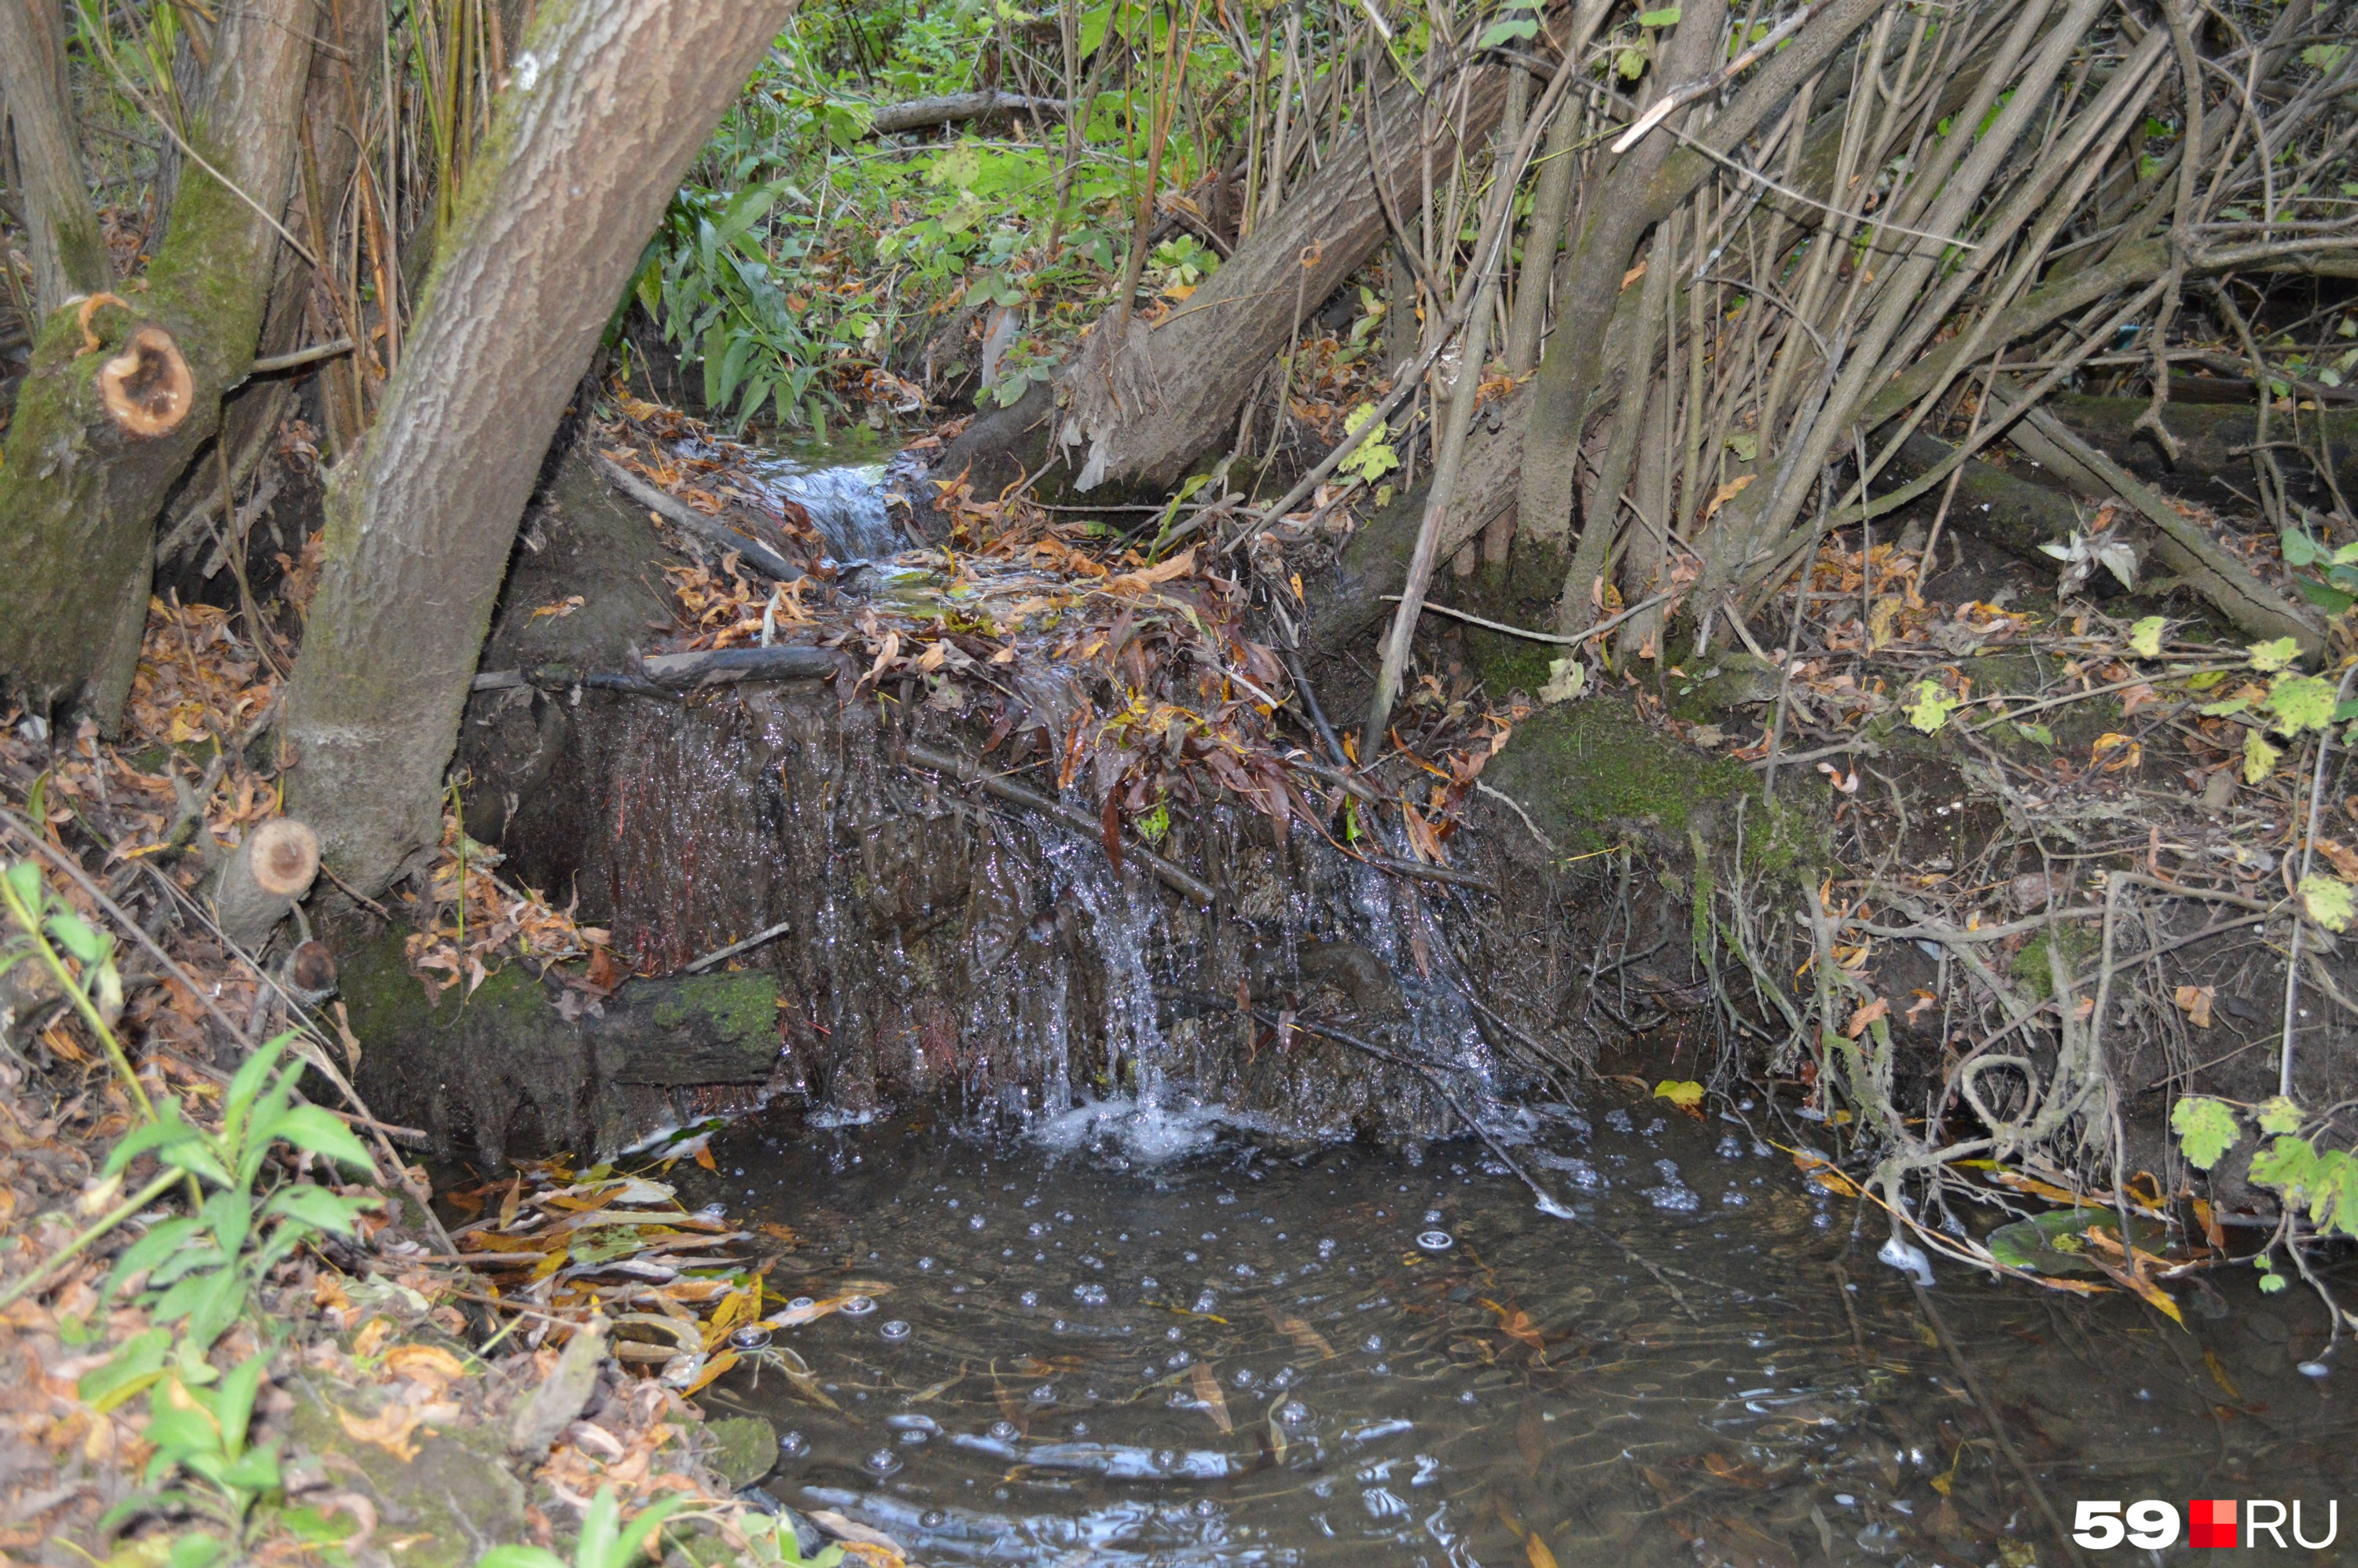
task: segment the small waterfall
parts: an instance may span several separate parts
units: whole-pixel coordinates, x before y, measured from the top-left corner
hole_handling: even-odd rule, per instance
[[[798,503],[827,542],[829,553],[838,562],[889,559],[905,546],[887,513],[882,492],[885,467],[882,462],[857,466],[811,466],[792,457],[777,456],[760,465],[755,473],[780,497]]]

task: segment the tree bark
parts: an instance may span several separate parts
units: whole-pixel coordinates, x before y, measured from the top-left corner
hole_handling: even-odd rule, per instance
[[[250,953],[258,952],[275,929],[308,890],[319,868],[319,843],[313,831],[299,820],[279,816],[257,825],[222,865],[212,890],[215,922],[228,940]]]
[[[14,131],[16,168],[8,172],[10,183],[20,192],[34,279],[36,319],[46,319],[72,296],[101,293],[112,287],[112,269],[96,211],[83,179],[74,132],[57,0],[0,0],[0,93]]]
[[[1063,100],[985,91],[929,97],[875,107],[867,129],[870,135],[890,135],[997,115],[1035,114],[1063,117],[1067,107]]]
[[[420,314],[370,439],[332,478],[323,572],[288,697],[287,730],[294,752],[289,806],[318,827],[328,863],[364,893],[387,886],[414,853],[438,841],[441,780],[521,514],[566,404],[677,180],[781,27],[791,0],[580,0],[542,9],[521,49],[436,261]]]
[[[1363,124],[1346,134],[1318,172],[1292,189],[1276,219],[1263,222],[1217,272],[1157,325],[1131,316],[1120,344],[1111,341],[1112,320],[1102,321],[1064,371],[1012,406],[979,416],[934,466],[943,478],[966,473],[979,493],[993,492],[1041,465],[1054,439],[1078,469],[1075,489],[1159,492],[1177,484],[1194,462],[1227,439],[1260,368],[1285,345],[1291,333],[1383,244],[1388,232],[1374,178],[1379,161],[1390,193],[1412,189],[1425,163],[1422,101],[1412,84],[1396,80],[1376,98],[1374,146]],[[1446,167],[1460,145],[1479,146],[1503,114],[1508,73],[1503,68],[1476,64],[1461,118],[1447,115],[1430,155],[1435,167]]]
[[[213,39],[206,115],[189,124],[188,141],[220,177],[191,162],[175,195],[169,233],[135,304],[94,295],[101,304],[56,312],[43,324],[0,462],[0,671],[22,685],[38,708],[79,699],[112,728],[130,688],[147,604],[153,524],[166,495],[218,424],[222,395],[243,379],[252,362],[273,273],[274,221],[285,206],[295,161],[295,124],[312,48],[308,0],[254,0],[226,11]],[[177,357],[189,384],[176,416],[157,396],[157,376]],[[152,416],[127,417],[121,397],[110,408],[105,383],[126,375]]]

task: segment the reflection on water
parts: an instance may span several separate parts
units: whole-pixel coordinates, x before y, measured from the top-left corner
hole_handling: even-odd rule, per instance
[[[769,1415],[786,1437],[770,1490],[797,1507],[836,1509],[890,1531],[925,1563],[2012,1564],[2064,1561],[1901,1276],[1873,1261],[1879,1235],[1739,1127],[1638,1109],[1544,1122],[1523,1152],[1583,1217],[1553,1220],[1477,1144],[1439,1144],[1417,1152],[1213,1141],[1174,1162],[976,1141],[903,1119],[825,1131],[749,1124],[716,1143],[723,1197],[738,1214],[791,1224],[802,1242],[770,1280],[781,1294],[822,1297],[847,1277],[890,1284],[884,1311],[781,1332],[817,1376],[803,1393],[776,1371],[735,1372],[704,1397]],[[2296,1497],[2351,1500],[2353,1420],[2334,1397],[2349,1368],[2314,1384],[2294,1369],[2323,1342],[2322,1309],[2291,1293],[2264,1301],[2240,1276],[2187,1291],[2188,1333],[2122,1297],[2069,1299],[1943,1273],[1940,1308],[1982,1390],[2066,1518],[2076,1498]]]

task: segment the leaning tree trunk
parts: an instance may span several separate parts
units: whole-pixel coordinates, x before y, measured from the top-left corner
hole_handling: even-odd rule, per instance
[[[294,752],[289,809],[318,827],[327,864],[364,893],[385,887],[415,851],[438,841],[441,781],[520,516],[562,412],[678,179],[782,25],[790,5],[773,0],[583,0],[543,9],[525,42],[439,249],[420,313],[370,438],[331,479],[324,566],[288,698],[287,730]]]
[[[1054,382],[1036,386],[1014,406],[979,417],[934,466],[940,477],[966,475],[978,492],[994,492],[1040,465],[1055,442],[1078,469],[1076,488],[1161,492],[1177,484],[1194,462],[1227,442],[1260,368],[1283,349],[1292,331],[1383,245],[1388,227],[1374,173],[1383,168],[1383,200],[1407,209],[1425,168],[1447,168],[1461,144],[1472,147],[1486,140],[1505,109],[1508,70],[1477,60],[1467,63],[1462,105],[1451,82],[1427,84],[1436,99],[1431,114],[1412,82],[1395,80],[1376,100],[1372,149],[1365,123],[1352,126],[1314,175],[1197,290],[1156,325],[1115,308]],[[1429,119],[1436,139],[1424,141]]]
[[[111,287],[112,270],[97,215],[82,177],[70,112],[58,5],[52,0],[0,0],[0,95],[14,130],[16,168],[7,174],[22,196],[37,317],[46,318],[74,294],[96,294]]]
[[[153,525],[164,498],[218,422],[221,399],[250,369],[273,273],[274,223],[286,200],[295,163],[295,122],[311,52],[311,5],[305,0],[252,0],[226,10],[213,39],[204,114],[187,126],[187,139],[211,171],[191,161],[173,201],[169,235],[131,301],[103,294],[43,323],[0,460],[0,672],[22,685],[37,708],[80,699],[110,727],[118,718],[135,667],[150,580]]]

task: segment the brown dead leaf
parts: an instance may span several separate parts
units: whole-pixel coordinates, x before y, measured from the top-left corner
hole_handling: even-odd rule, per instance
[[[2198,1028],[2209,1028],[2212,1022],[2212,1010],[2215,996],[2215,987],[2189,985],[2177,986],[2173,994],[2174,1004],[2187,1015],[2190,1023]]]
[[[416,1408],[394,1402],[373,1418],[360,1419],[348,1411],[337,1406],[338,1420],[348,1436],[382,1448],[405,1464],[414,1460],[418,1451],[418,1445],[407,1440],[421,1422],[421,1413]]]
[[[438,1390],[465,1378],[468,1374],[464,1364],[449,1351],[435,1346],[405,1344],[386,1353],[383,1366],[391,1376],[433,1388]]]
[[[1197,1362],[1191,1369],[1191,1388],[1196,1402],[1210,1418],[1220,1433],[1227,1434],[1233,1432],[1233,1422],[1217,1379],[1206,1363]]]
[[[364,1359],[373,1357],[380,1352],[395,1331],[395,1326],[390,1320],[381,1316],[371,1319],[361,1330],[352,1344],[352,1354],[357,1357]]]
[[[1891,1011],[1890,1003],[1887,999],[1878,997],[1856,1009],[1844,1028],[1845,1037],[1855,1040],[1872,1024],[1887,1017]]]

